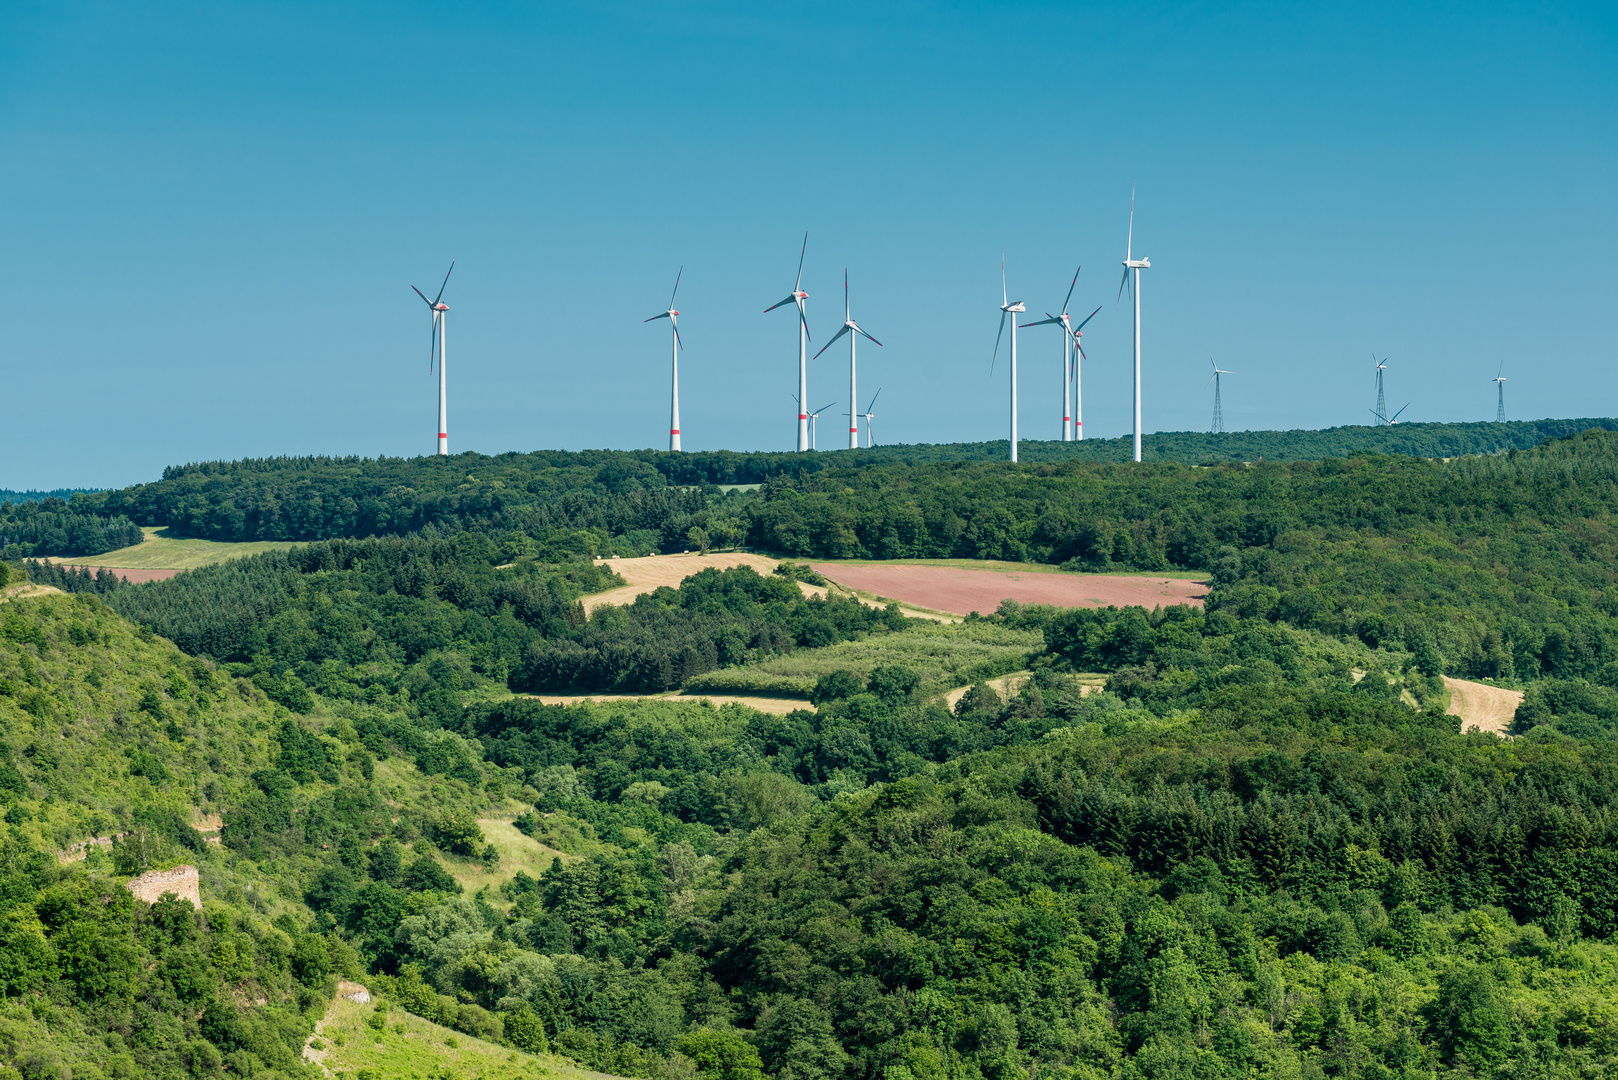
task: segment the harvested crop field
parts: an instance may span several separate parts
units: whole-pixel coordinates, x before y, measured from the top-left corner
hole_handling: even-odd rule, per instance
[[[1178,604],[1202,606],[1206,584],[1182,579],[1141,576],[1076,574],[1060,572],[1021,572],[905,564],[864,565],[817,563],[812,567],[825,577],[847,587],[917,606],[960,614],[993,612],[1007,597],[1020,603],[1075,607],[1142,606],[1146,608]]]
[[[607,566],[624,578],[628,585],[583,598],[582,602],[587,613],[604,604],[631,605],[637,595],[651,592],[660,587],[678,588],[685,578],[708,568],[727,569],[740,566],[749,566],[761,575],[774,573],[778,560],[746,552],[717,552],[708,554],[655,555],[636,558],[597,559],[598,564]],[[825,594],[824,588],[799,584],[806,595]]]
[[[1451,696],[1449,712],[1461,718],[1463,730],[1475,729],[1507,737],[1515,717],[1516,710],[1524,696],[1523,692],[1489,685],[1477,682],[1444,677],[1443,681]]]

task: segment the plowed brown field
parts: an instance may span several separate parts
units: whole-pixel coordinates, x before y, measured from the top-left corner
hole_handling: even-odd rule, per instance
[[[841,585],[916,606],[960,614],[993,612],[1004,598],[1022,603],[1077,607],[1188,605],[1201,606],[1207,589],[1204,583],[1187,580],[1138,576],[1076,574],[1057,572],[982,570],[911,564],[860,565],[825,563],[812,565],[817,572]]]

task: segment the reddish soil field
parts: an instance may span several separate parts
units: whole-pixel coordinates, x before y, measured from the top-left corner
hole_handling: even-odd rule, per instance
[[[110,572],[132,583],[140,583],[168,579],[178,574],[182,570],[170,568],[124,568],[108,567]],[[88,570],[93,574],[98,572],[101,568],[97,566],[83,566],[79,568]],[[74,568],[69,564],[59,564],[66,568]]]
[[[842,585],[917,606],[964,615],[972,611],[989,614],[1007,597],[1022,603],[1071,607],[1142,606],[1149,609],[1162,605],[1183,604],[1202,607],[1207,585],[1193,581],[1134,576],[1091,575],[1056,572],[1014,572],[919,565],[870,565],[814,564],[814,570]]]

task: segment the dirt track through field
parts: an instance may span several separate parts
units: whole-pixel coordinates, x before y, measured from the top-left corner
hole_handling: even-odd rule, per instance
[[[1444,677],[1443,681],[1451,696],[1449,712],[1461,718],[1463,731],[1475,728],[1482,731],[1507,736],[1513,721],[1516,709],[1523,699],[1523,692],[1496,687],[1481,683]]]
[[[922,607],[964,615],[974,610],[984,615],[994,611],[1005,598],[1025,604],[1042,604],[1069,607],[1143,606],[1149,609],[1163,605],[1183,604],[1202,607],[1206,584],[1187,580],[1137,576],[1076,574],[1057,572],[1014,572],[903,564],[863,565],[816,563],[812,568],[840,585]]]

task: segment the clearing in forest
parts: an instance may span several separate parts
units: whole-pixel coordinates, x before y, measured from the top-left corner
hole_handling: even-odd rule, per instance
[[[50,560],[59,565],[81,567],[96,570],[104,567],[115,571],[133,583],[167,579],[184,570],[207,566],[267,551],[283,551],[298,545],[292,542],[263,541],[232,543],[169,536],[167,528],[143,527],[145,538],[141,544],[87,558]]]
[[[480,1077],[484,1080],[534,1080],[551,1077],[572,1080],[612,1080],[601,1074],[583,1070],[568,1059],[551,1055],[533,1055],[500,1046],[415,1016],[390,1002],[379,1030],[366,1023],[375,1015],[375,1004],[357,1002],[340,993],[328,1008],[305,1047],[304,1058],[320,1066],[327,1076],[391,1078],[447,1075]]]
[[[716,706],[728,704],[741,704],[762,712],[783,716],[797,709],[816,709],[807,699],[790,697],[767,697],[675,691],[661,694],[629,694],[603,693],[572,695],[546,694],[526,695],[545,704],[558,705],[570,705],[585,701],[602,703],[620,700],[657,700],[690,703],[706,700]]]
[[[1444,677],[1443,681],[1450,694],[1449,712],[1461,718],[1463,731],[1473,728],[1503,736],[1508,736],[1518,706],[1524,697],[1523,692],[1488,685],[1483,683]]]
[[[469,896],[488,886],[492,891],[521,871],[536,879],[550,868],[556,857],[568,861],[574,857],[543,844],[524,834],[509,820],[493,818],[480,818],[476,820],[484,835],[484,843],[492,844],[500,854],[498,866],[490,871],[477,861],[454,859],[445,860],[445,867],[460,884]],[[490,901],[499,904],[499,896],[493,896]]]
[[[598,564],[607,566],[626,580],[628,585],[583,598],[582,603],[587,613],[604,604],[629,605],[638,596],[664,586],[677,589],[684,579],[710,567],[722,570],[738,566],[749,566],[762,575],[774,573],[778,560],[746,552],[732,552],[701,554],[657,555],[634,558],[597,559]]]
[[[1206,593],[1205,583],[1176,577],[1066,573],[1059,571],[1001,570],[932,565],[814,563],[813,569],[839,585],[921,607],[965,615],[973,611],[986,614],[997,609],[1001,600],[1066,607],[1142,606],[1148,609],[1175,603],[1201,607]]]

